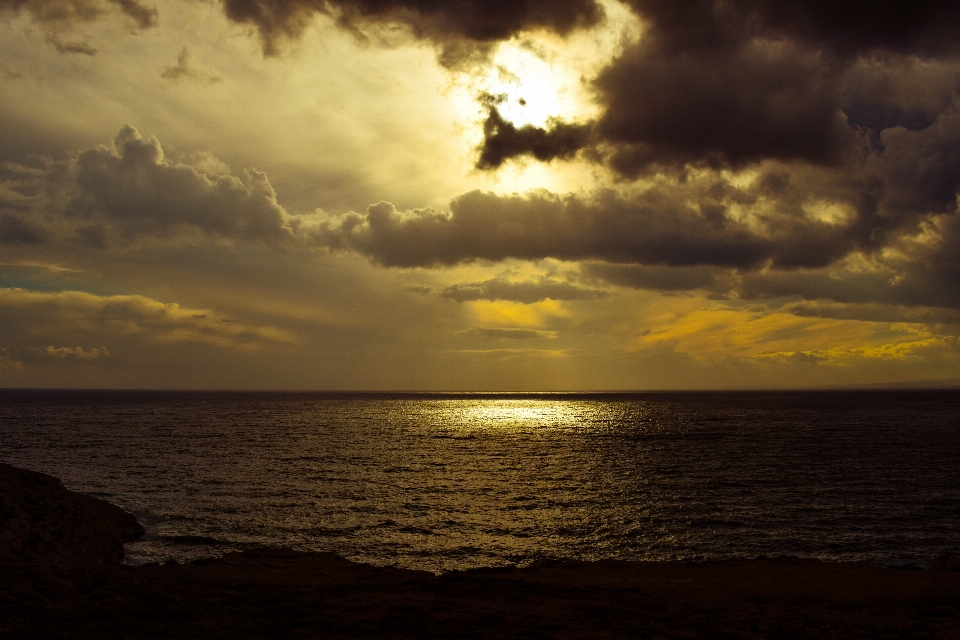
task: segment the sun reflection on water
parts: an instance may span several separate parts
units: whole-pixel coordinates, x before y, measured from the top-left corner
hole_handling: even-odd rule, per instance
[[[580,424],[584,417],[585,408],[581,402],[519,399],[498,399],[496,400],[464,401],[457,412],[459,425],[450,425],[469,430],[554,430],[574,427]]]

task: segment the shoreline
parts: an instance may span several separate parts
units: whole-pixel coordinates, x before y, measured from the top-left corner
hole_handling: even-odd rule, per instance
[[[391,638],[678,638],[701,637],[758,638],[781,637],[820,638],[958,638],[960,630],[960,558],[947,558],[931,569],[886,568],[857,563],[836,563],[788,557],[704,562],[604,561],[540,561],[528,566],[449,571],[438,575],[425,571],[359,564],[333,554],[270,549],[250,550],[184,564],[123,565],[111,550],[136,533],[126,512],[103,501],[71,492],[50,476],[0,465],[0,533],[5,544],[0,551],[0,636],[15,638],[341,638],[364,637]]]
[[[334,554],[265,549],[232,554],[188,564],[106,565],[66,568],[34,564],[0,570],[0,634],[6,637],[131,638],[175,637],[180,638],[663,638],[718,637],[741,638],[960,638],[960,571],[902,570],[808,560],[753,560],[700,563],[602,561],[541,563],[522,569],[479,569],[441,573],[356,564]]]

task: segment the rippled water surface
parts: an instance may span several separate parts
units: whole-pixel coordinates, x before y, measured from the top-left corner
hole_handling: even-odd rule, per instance
[[[725,558],[783,554],[887,563],[922,562],[942,554],[960,552],[960,394],[953,392],[871,392],[578,395],[366,395],[352,394],[0,391],[0,461],[59,476],[69,488],[105,498],[133,512],[148,527],[147,539],[129,546],[128,561],[136,563],[214,555],[229,549],[263,545],[335,551],[354,560],[436,570],[528,562],[542,557],[648,559]]]

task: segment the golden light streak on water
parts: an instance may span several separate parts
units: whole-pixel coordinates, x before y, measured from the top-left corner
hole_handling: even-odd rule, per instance
[[[465,423],[479,428],[496,429],[519,427],[535,427],[555,429],[574,425],[579,418],[581,412],[570,410],[573,408],[569,402],[559,402],[528,400],[495,400],[469,403],[462,411]]]

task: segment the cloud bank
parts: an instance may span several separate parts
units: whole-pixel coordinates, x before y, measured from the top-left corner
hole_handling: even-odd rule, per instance
[[[275,191],[263,173],[250,169],[241,175],[210,173],[208,169],[168,160],[156,138],[143,138],[136,129],[126,124],[120,131],[111,145],[89,149],[66,161],[49,161],[39,167],[6,164],[2,169],[3,181],[0,190],[0,244],[37,244],[49,241],[58,235],[73,235],[81,243],[102,248],[112,245],[124,245],[148,238],[168,238],[186,233],[199,233],[216,238],[265,242],[280,247],[294,239],[293,221],[277,202]]]
[[[713,168],[678,175],[664,174],[631,192],[612,189],[563,195],[540,191],[505,196],[476,190],[454,198],[448,207],[398,211],[391,203],[376,203],[362,213],[296,215],[284,209],[266,175],[251,169],[236,175],[217,163],[191,164],[167,158],[159,142],[125,125],[110,146],[94,147],[63,161],[46,160],[34,166],[8,164],[0,168],[0,243],[13,246],[71,243],[101,250],[144,244],[204,241],[260,243],[281,251],[357,252],[386,267],[431,268],[483,261],[552,259],[584,263],[583,274],[614,285],[668,291],[698,290],[715,295],[754,298],[780,296],[955,308],[960,302],[955,283],[960,275],[960,228],[956,217],[960,178],[960,114],[942,114],[925,129],[887,128],[878,136],[882,146],[861,157],[856,166],[837,167],[765,161],[748,179]],[[449,288],[442,295],[456,299],[574,299],[588,290],[546,281],[522,285],[497,279]]]
[[[431,41],[441,46],[440,62],[452,67],[470,58],[487,45],[510,38],[526,30],[542,29],[563,35],[575,29],[596,24],[602,18],[602,9],[592,0],[559,0],[552,2],[533,0],[462,0],[456,3],[433,0],[224,0],[224,10],[231,20],[254,27],[260,36],[265,54],[274,55],[278,53],[281,40],[300,37],[312,19],[319,14],[332,16],[344,27],[363,37],[362,31],[366,28],[394,25],[404,26],[417,38]]]

